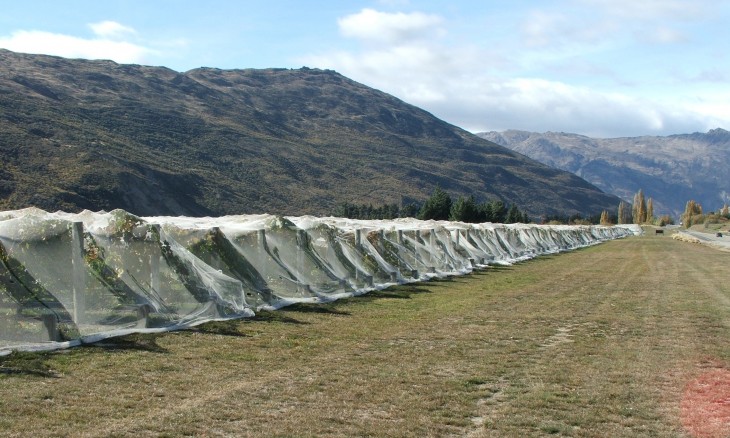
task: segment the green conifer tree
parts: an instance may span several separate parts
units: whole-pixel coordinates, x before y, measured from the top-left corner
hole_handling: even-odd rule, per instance
[[[509,208],[504,222],[509,224],[514,223],[516,223],[520,221],[522,217],[521,213],[515,204],[512,204]]]
[[[479,214],[478,207],[473,196],[465,197],[460,196],[451,208],[449,220],[470,223],[475,223],[479,222]]]
[[[451,211],[452,201],[449,195],[439,187],[437,187],[431,196],[423,205],[419,213],[418,218],[422,220],[448,220]]]

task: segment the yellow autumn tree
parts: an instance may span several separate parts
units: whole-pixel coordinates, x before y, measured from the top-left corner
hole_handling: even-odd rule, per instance
[[[682,224],[687,228],[688,228],[695,224],[703,221],[702,208],[700,204],[693,200],[687,201],[686,207],[684,212],[681,216]]]
[[[651,197],[647,199],[646,206],[646,214],[645,223],[649,223],[650,224],[654,222],[654,212],[653,201]]]
[[[610,222],[609,214],[607,210],[603,210],[600,217],[600,225],[612,225],[611,220]]]
[[[618,224],[630,224],[632,219],[631,215],[631,211],[628,204],[624,201],[620,201],[618,208]]]
[[[646,201],[642,190],[640,189],[634,196],[634,200],[632,208],[632,218],[634,224],[642,224],[646,222],[647,212]]]

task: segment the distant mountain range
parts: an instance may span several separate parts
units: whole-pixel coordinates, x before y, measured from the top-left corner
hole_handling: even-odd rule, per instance
[[[637,191],[641,188],[647,197],[652,197],[655,203],[655,211],[677,216],[683,212],[687,201],[692,199],[700,203],[706,211],[717,210],[730,200],[730,132],[722,129],[714,129],[709,132],[667,136],[651,136],[601,139],[566,133],[538,133],[512,130],[503,132],[487,132],[476,134],[480,137],[504,146],[551,166],[571,172],[587,180],[608,193],[612,193],[630,202]]]
[[[180,73],[165,68],[22,54],[0,51],[0,210],[34,206],[49,210],[92,210],[121,208],[140,215],[215,215],[266,212],[276,214],[328,214],[341,202],[384,204],[423,201],[439,186],[454,196],[474,194],[478,201],[501,199],[532,215],[590,213],[615,208],[619,200],[572,174],[557,170],[464,131],[394,97],[351,80],[335,72],[312,69],[225,70],[202,68]]]

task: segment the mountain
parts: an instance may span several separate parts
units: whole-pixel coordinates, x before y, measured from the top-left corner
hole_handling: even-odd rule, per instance
[[[647,197],[652,197],[657,212],[678,216],[684,211],[686,202],[692,199],[698,202],[707,210],[717,210],[730,200],[730,132],[718,128],[705,133],[697,133],[667,136],[651,136],[597,139],[575,134],[550,132],[538,133],[512,130],[503,132],[485,132],[476,135],[521,153],[548,165],[571,172],[587,180],[608,193],[612,193],[630,202],[637,191],[641,188]]]
[[[614,207],[620,201],[570,173],[554,169],[441,121],[425,111],[329,70],[307,69],[224,70],[203,67],[182,73],[165,68],[22,54],[0,50],[0,209],[36,206],[46,210],[123,209],[141,215],[217,215],[266,212],[276,214],[328,214],[341,202],[382,204],[425,200],[438,185],[453,196],[474,194],[477,200],[501,199],[532,215],[591,213]]]

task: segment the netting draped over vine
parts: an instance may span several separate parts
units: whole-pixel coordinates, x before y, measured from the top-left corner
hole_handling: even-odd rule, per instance
[[[207,218],[168,217],[141,218],[123,211],[73,214],[29,209],[0,213],[0,353],[18,349],[48,349],[64,347],[129,333],[172,330],[212,320],[252,316],[257,309],[276,309],[296,302],[319,302],[357,295],[396,284],[425,280],[432,277],[463,274],[494,263],[509,263],[547,253],[564,251],[634,234],[638,229],[627,227],[470,224],[402,219],[387,221],[364,221],[330,218],[254,215]]]

